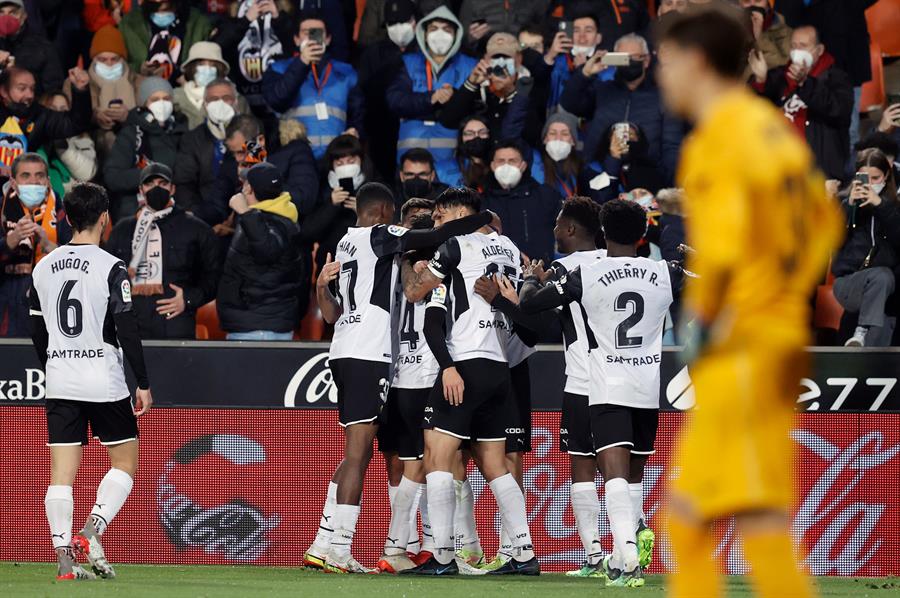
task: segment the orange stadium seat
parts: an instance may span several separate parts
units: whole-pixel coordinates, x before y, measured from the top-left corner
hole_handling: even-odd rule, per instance
[[[195,336],[199,340],[225,340],[226,334],[220,327],[217,312],[215,299],[200,308],[197,312],[197,323]]]
[[[870,54],[872,75],[872,79],[862,85],[860,105],[860,112],[864,113],[881,108],[885,100],[885,92],[884,71],[882,53],[880,46],[873,41],[870,45]]]

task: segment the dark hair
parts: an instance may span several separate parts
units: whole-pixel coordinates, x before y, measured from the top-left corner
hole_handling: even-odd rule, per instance
[[[240,114],[234,117],[226,128],[225,134],[227,139],[233,137],[235,133],[240,132],[243,134],[246,140],[255,140],[262,132],[262,126],[259,120],[253,116]]]
[[[585,18],[589,18],[593,20],[596,28],[600,31],[600,19],[589,2],[580,2],[573,5],[570,9],[565,12],[566,19],[574,22],[576,20]]]
[[[700,50],[711,68],[720,76],[731,79],[741,79],[747,66],[749,52],[753,45],[753,39],[742,18],[746,19],[744,12],[719,2],[707,6],[674,16],[661,25],[658,31],[658,43],[671,42],[683,47]]]
[[[876,168],[880,170],[884,173],[884,189],[881,194],[883,198],[893,201],[897,201],[897,186],[895,181],[894,172],[892,165],[885,154],[880,149],[874,148],[869,148],[863,150],[857,154],[856,166],[856,171],[865,166]]]
[[[450,187],[438,196],[435,202],[435,206],[448,207],[466,207],[476,213],[480,212],[481,208],[481,198],[479,192],[467,187]]]
[[[897,157],[900,152],[900,147],[890,134],[876,131],[869,134],[863,138],[855,145],[854,150],[858,153],[866,149],[874,148],[878,149],[886,155]]]
[[[183,66],[182,71],[186,81],[192,81],[195,75],[199,60],[194,60]],[[217,76],[216,80],[222,79],[224,77],[225,67],[220,63],[216,62],[215,67],[217,70]]]
[[[427,149],[421,148],[412,148],[403,153],[400,158],[399,162],[401,169],[404,162],[421,163],[428,164],[432,172],[435,168],[434,159],[432,154]]]
[[[0,87],[9,90],[10,82],[15,78],[24,74],[30,75],[36,82],[37,78],[33,72],[25,68],[14,66],[6,68],[0,73]]]
[[[490,161],[493,161],[495,155],[499,150],[506,149],[514,149],[519,153],[523,161],[527,162],[529,166],[532,161],[532,156],[529,147],[523,142],[518,139],[512,138],[508,138],[500,141],[492,148],[490,156]]]
[[[356,194],[357,212],[362,213],[372,209],[376,204],[383,203],[395,206],[395,201],[393,193],[388,187],[381,183],[374,182],[370,182],[362,185]]]
[[[545,33],[544,28],[539,22],[532,21],[525,24],[521,27],[516,35],[517,39],[522,33],[528,33],[534,35],[539,35],[543,38],[545,37]]]
[[[89,229],[97,223],[101,214],[109,210],[109,200],[105,189],[99,185],[92,183],[76,183],[65,195],[63,201],[68,220],[76,232],[80,232]]]
[[[336,136],[328,145],[324,157],[326,165],[330,169],[333,162],[341,158],[352,156],[359,156],[361,159],[364,155],[364,151],[361,142],[357,137],[347,134]]]
[[[425,230],[433,228],[434,224],[431,213],[420,213],[413,217],[410,223],[410,228],[414,230]]]
[[[304,21],[311,20],[320,20],[324,25],[324,34],[328,36],[328,24],[323,14],[315,9],[308,9],[297,12],[293,20],[294,30],[298,35],[301,26]]]
[[[600,219],[600,206],[589,197],[579,196],[572,196],[565,200],[562,205],[560,216],[570,220],[574,223],[582,228],[592,238],[596,238],[601,228]]]
[[[408,213],[413,210],[418,209],[425,209],[431,211],[434,209],[435,202],[431,200],[423,198],[415,198],[415,197],[407,200],[401,207],[400,214],[401,212],[401,221],[405,220]]]
[[[490,121],[486,115],[476,114],[464,118],[458,129],[457,136],[457,146],[455,152],[456,160],[461,173],[461,179],[466,186],[474,188],[484,188],[486,181],[491,173],[489,164],[489,160],[479,164],[472,160],[464,153],[462,135],[465,128],[473,120],[483,123],[488,129]]]
[[[21,154],[15,158],[10,167],[11,177],[15,178],[18,172],[19,165],[23,163],[38,163],[43,165],[45,169],[49,172],[49,167],[47,162],[42,155],[34,152],[27,152],[22,154]]]
[[[647,228],[647,215],[644,209],[637,203],[618,199],[614,199],[602,205],[600,219],[604,235],[607,240],[623,245],[633,245],[638,243],[645,235]]]

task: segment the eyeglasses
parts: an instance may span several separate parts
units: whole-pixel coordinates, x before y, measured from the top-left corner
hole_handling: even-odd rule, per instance
[[[489,138],[490,134],[489,130],[487,128],[483,128],[475,131],[469,130],[464,130],[462,134],[462,140],[471,140],[477,138]]]

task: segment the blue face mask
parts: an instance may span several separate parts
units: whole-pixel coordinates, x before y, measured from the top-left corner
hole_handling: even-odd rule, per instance
[[[20,200],[27,208],[32,209],[40,205],[45,200],[48,191],[46,185],[18,185],[18,196]]]
[[[154,12],[150,17],[152,22],[159,28],[167,28],[175,22],[176,18],[176,14],[173,12]]]
[[[95,65],[95,71],[103,80],[111,81],[120,79],[124,73],[124,63],[119,62],[111,66],[101,62],[97,62]]]

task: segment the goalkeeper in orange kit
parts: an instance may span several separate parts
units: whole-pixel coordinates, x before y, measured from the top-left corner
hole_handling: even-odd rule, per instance
[[[843,232],[838,206],[827,196],[823,180],[805,143],[775,108],[746,88],[742,81],[751,45],[750,33],[738,17],[725,7],[709,7],[677,16],[660,32],[658,80],[669,109],[697,125],[682,151],[678,185],[684,188],[688,244],[695,248],[687,268],[699,275],[685,287],[685,320],[693,319],[691,372],[698,408],[689,415],[675,458],[681,474],[673,481],[667,526],[677,568],[670,580],[672,596],[717,596],[725,593],[712,553],[711,523],[734,515],[759,596],[809,596],[814,592],[808,579],[800,572],[790,537],[792,443],[789,436],[799,381],[808,367],[804,347],[810,340],[810,296]]]

